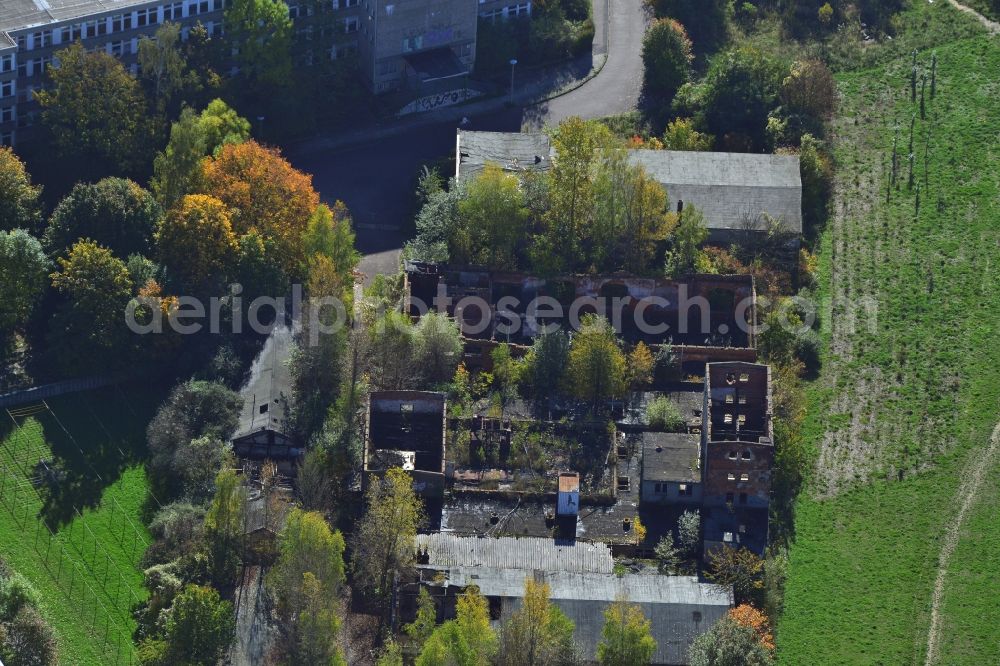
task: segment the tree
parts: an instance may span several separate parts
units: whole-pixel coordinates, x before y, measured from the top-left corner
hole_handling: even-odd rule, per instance
[[[491,358],[493,365],[493,387],[500,402],[501,418],[508,405],[517,398],[519,385],[524,373],[524,363],[512,357],[510,345],[502,342],[491,351]]]
[[[497,651],[497,638],[491,626],[487,600],[472,586],[459,596],[456,605],[456,619],[448,621],[434,629],[425,642],[416,662],[416,666],[438,666],[446,664],[456,666],[488,666]]]
[[[0,625],[0,656],[5,664],[12,666],[46,666],[58,664],[58,647],[55,635],[52,629],[34,606],[25,606],[10,621]]]
[[[368,350],[371,361],[370,373],[372,386],[380,390],[402,389],[411,387],[420,371],[413,358],[415,342],[414,328],[408,315],[395,311],[388,311],[376,319],[368,329]],[[439,326],[435,323],[429,326]],[[447,359],[442,358],[442,363]]]
[[[24,164],[10,147],[0,146],[0,231],[8,231],[20,228],[38,234],[41,221],[41,210],[40,199],[42,187],[33,185]]]
[[[762,645],[754,629],[739,624],[728,614],[716,623],[709,631],[697,637],[689,649],[689,661],[692,666],[770,666],[774,663],[773,654]]]
[[[461,228],[460,220],[459,205],[464,197],[464,186],[452,179],[447,190],[443,187],[440,176],[434,171],[425,171],[420,180],[418,195],[422,203],[421,208],[415,220],[416,237],[407,243],[405,253],[407,257],[421,261],[446,263],[450,261],[452,251],[456,246],[458,235]],[[456,250],[456,257],[460,253]]]
[[[216,491],[205,517],[205,532],[209,550],[209,567],[212,580],[218,585],[229,585],[235,580],[242,552],[246,507],[246,495],[234,470],[225,468],[216,476]]]
[[[701,543],[700,524],[700,514],[695,510],[685,510],[678,519],[678,538],[677,542],[685,556],[690,557],[696,556]]]
[[[694,48],[701,53],[710,53],[725,42],[728,34],[730,9],[731,3],[726,0],[650,0],[657,18],[668,17],[674,18],[684,26],[693,43]]]
[[[133,181],[120,178],[106,178],[95,183],[79,183],[59,202],[51,217],[43,239],[46,247],[52,255],[60,255],[80,239],[90,239],[106,247],[121,258],[136,253],[149,257],[154,230],[162,217],[162,210],[150,193]]]
[[[696,131],[693,120],[689,118],[677,118],[668,123],[663,138],[664,149],[678,151],[711,151],[714,144],[714,136]]]
[[[418,594],[416,615],[413,622],[404,626],[404,630],[418,648],[422,647],[427,640],[435,630],[437,623],[437,609],[433,599],[425,587],[421,586]]]
[[[802,186],[802,205],[804,230],[809,237],[814,237],[821,229],[827,218],[833,186],[833,169],[832,162],[822,143],[810,134],[805,134],[801,138],[799,157]]]
[[[549,397],[556,393],[562,386],[562,379],[567,366],[570,347],[569,337],[561,330],[542,334],[536,337],[528,354],[527,363],[530,370],[532,388],[536,399]]]
[[[557,607],[549,602],[549,584],[539,583],[529,578],[525,580],[525,589],[520,607],[503,624],[500,634],[498,661],[509,666],[544,666],[574,663],[576,649],[573,641],[574,623]]]
[[[235,618],[232,603],[220,599],[219,593],[211,587],[188,585],[175,599],[167,618],[165,639],[167,646],[165,654],[166,663],[196,666],[211,666],[217,663],[231,643],[235,634]]]
[[[685,206],[679,214],[679,221],[674,231],[671,250],[667,253],[666,270],[667,274],[675,277],[697,272],[701,255],[701,244],[709,237],[702,212],[691,204]]]
[[[676,216],[668,211],[668,203],[665,190],[655,179],[647,175],[643,166],[630,164],[624,150],[605,150],[600,158],[593,182],[594,206],[590,243],[587,249],[592,265],[599,270],[612,271],[620,270],[640,274],[648,273],[658,243],[664,240],[676,224]]]
[[[605,125],[572,117],[561,123],[552,135],[552,143],[557,155],[549,175],[549,209],[544,215],[542,233],[534,239],[533,252],[536,269],[545,274],[554,274],[575,269],[583,257],[584,241],[589,236],[594,207],[593,177],[598,158],[602,150],[611,144],[612,136]]]
[[[653,379],[653,373],[655,366],[655,360],[648,346],[640,341],[633,349],[630,353],[628,359],[628,382],[632,390],[640,390],[650,384]]]
[[[639,606],[627,603],[626,599],[619,599],[608,607],[604,613],[605,623],[602,632],[602,641],[598,644],[597,653],[598,662],[603,666],[645,666],[651,662],[657,649],[657,643],[653,638],[650,631],[651,623],[643,614]]]
[[[134,289],[125,264],[107,249],[89,240],[81,240],[71,247],[67,257],[58,259],[60,270],[52,275],[52,284],[62,298],[50,328],[49,343],[63,369],[70,372],[77,372],[98,369],[105,371],[123,362],[122,350],[127,339],[124,314]]]
[[[279,542],[279,558],[267,577],[267,585],[277,600],[279,613],[285,623],[289,648],[287,658],[290,663],[328,664],[338,656],[335,638],[338,621],[335,611],[338,596],[345,579],[343,556],[345,543],[340,531],[332,532],[319,512],[306,512],[296,508],[291,511]]]
[[[217,289],[223,285],[235,266],[237,258],[238,246],[232,226],[228,209],[220,200],[206,195],[186,195],[170,210],[157,229],[155,236],[159,259],[168,268],[168,274],[179,289],[201,293],[210,283]]]
[[[220,470],[229,451],[226,443],[215,437],[203,435],[180,445],[174,450],[169,471],[175,480],[179,483],[185,497],[196,502],[203,502],[211,497],[215,486],[216,476]]]
[[[448,382],[453,376],[461,360],[464,347],[458,325],[443,313],[429,312],[422,316],[413,331],[414,355],[410,362],[422,370],[425,381],[432,386]]]
[[[160,204],[165,208],[170,208],[184,195],[194,190],[196,181],[200,174],[200,162],[206,155],[213,155],[220,146],[231,143],[242,143],[249,138],[250,124],[220,99],[215,99],[199,114],[193,109],[186,107],[182,110],[177,121],[171,125],[169,144],[154,159],[154,175],[149,184]]]
[[[567,371],[571,387],[575,396],[590,403],[596,409],[600,402],[607,399],[621,396],[625,390],[625,357],[620,348],[614,330],[606,319],[592,315],[585,315],[581,323],[581,329],[573,337],[569,353]]]
[[[323,203],[318,206],[310,218],[303,236],[304,251],[307,258],[311,259],[317,255],[328,258],[338,277],[345,300],[353,285],[353,273],[360,259],[360,255],[355,247],[355,237],[349,212],[343,202],[337,201],[332,209]]]
[[[785,74],[781,64],[753,46],[740,46],[721,53],[712,58],[705,80],[703,100],[705,123],[709,132],[721,138],[726,149],[748,152],[758,152],[767,148],[766,128],[770,112],[777,106],[780,87]]]
[[[385,645],[381,654],[376,662],[376,666],[404,666],[402,650],[399,644],[389,639]]]
[[[836,83],[829,68],[820,60],[795,61],[781,85],[780,98],[787,113],[805,115],[817,121],[827,120],[833,115],[837,100]]]
[[[758,637],[759,643],[769,651],[773,653],[775,647],[772,634],[769,627],[770,623],[766,615],[756,608],[748,604],[742,604],[729,610],[729,615],[738,625],[752,629]]]
[[[680,563],[680,555],[673,538],[672,534],[667,533],[659,540],[654,548],[654,554],[657,560],[658,570],[662,573],[672,574],[677,572],[678,567]]]
[[[727,586],[732,586],[735,602],[744,603],[756,598],[763,587],[762,579],[765,561],[751,551],[743,547],[737,548],[722,546],[713,549],[709,552],[707,578],[718,585]]]
[[[649,93],[665,103],[670,103],[680,86],[688,81],[693,58],[691,42],[683,26],[674,19],[665,18],[654,21],[645,34],[642,45],[642,55],[644,66],[644,86]]]
[[[47,286],[50,263],[45,255],[40,242],[23,229],[15,229],[11,231],[0,230],[0,312],[0,341],[7,334],[26,321]]]
[[[469,258],[471,263],[482,264],[494,269],[515,270],[517,266],[516,250],[518,242],[522,239],[528,215],[517,176],[504,173],[496,164],[488,164],[468,186],[465,196],[458,205],[462,227],[469,238]]]
[[[50,86],[35,94],[43,110],[42,119],[55,144],[57,151],[82,173],[105,173],[136,168],[144,158],[141,148],[146,139],[145,102],[138,82],[127,71],[118,59],[102,50],[88,51],[79,41],[54,54],[59,66],[47,68]]]
[[[384,604],[391,594],[395,576],[404,572],[414,565],[416,531],[423,518],[423,510],[421,501],[414,492],[411,477],[400,468],[388,469],[382,478],[373,478],[366,492],[366,512],[358,524],[355,537],[352,543],[355,549],[352,559],[355,579],[359,586],[369,592],[380,604]]]
[[[258,97],[273,89],[287,86],[291,79],[292,71],[291,49],[293,28],[287,5],[281,0],[236,0],[227,5],[224,19],[226,39],[236,51],[236,61],[240,71],[240,77],[246,81],[252,96]]]
[[[268,250],[276,264],[290,277],[301,276],[305,258],[302,237],[319,203],[318,195],[312,186],[311,177],[295,169],[274,149],[264,147],[253,141],[237,144],[225,144],[217,152],[214,158],[203,160],[200,185],[202,192],[217,197],[231,210],[234,231],[239,237],[255,228],[269,244]]]
[[[141,77],[148,82],[158,111],[162,114],[166,113],[171,100],[188,82],[187,71],[187,62],[181,47],[181,25],[171,22],[167,22],[158,27],[153,37],[143,36],[139,39],[137,56]]]
[[[151,478],[156,486],[159,494],[172,495],[183,488],[184,479],[194,475],[185,471],[182,449],[194,440],[205,437],[215,441],[228,441],[236,427],[243,402],[239,394],[216,382],[191,380],[177,385],[159,409],[147,428],[147,438],[150,457],[148,464]]]
[[[311,572],[306,572],[303,576],[302,588],[305,605],[298,616],[295,629],[296,640],[282,657],[281,662],[293,666],[299,664],[326,664],[330,666],[346,666],[346,662],[340,652],[335,640],[340,624],[335,612],[334,604],[335,599],[325,595],[320,583]]]

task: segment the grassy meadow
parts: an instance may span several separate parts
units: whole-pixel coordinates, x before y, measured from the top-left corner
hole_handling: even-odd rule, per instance
[[[924,664],[934,585],[943,538],[960,505],[959,487],[986,448],[1000,413],[1000,184],[1000,42],[945,3],[914,2],[904,19],[898,42],[854,70],[837,74],[842,98],[832,141],[838,171],[834,213],[821,239],[818,297],[830,305],[821,323],[825,349],[820,377],[808,385],[807,437],[815,449],[817,466],[797,506],[784,613],[777,630],[778,655],[782,664]],[[994,574],[1000,569],[999,464],[993,463],[960,531],[958,544],[946,567],[938,664],[1000,664]],[[916,102],[911,101],[909,44],[919,45],[918,66],[928,77],[922,118],[918,77]],[[877,304],[877,319],[861,314],[852,327],[850,309],[866,302]],[[930,99],[931,51],[937,51],[936,94]],[[896,185],[891,185],[893,142],[898,154]],[[910,185],[910,125],[913,118],[913,181]]]
[[[22,405],[1,413],[0,438],[0,558],[31,581],[41,594],[43,612],[57,634],[61,664],[135,664],[130,637],[136,626],[130,610],[145,595],[139,561],[150,539],[142,520],[150,499],[140,453],[145,447],[145,426],[159,399],[154,392],[135,388],[124,392],[114,387],[49,399],[46,404]],[[59,473],[52,475],[36,464],[43,460]]]

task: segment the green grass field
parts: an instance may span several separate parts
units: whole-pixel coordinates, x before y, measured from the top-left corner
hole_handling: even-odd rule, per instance
[[[28,578],[43,596],[43,611],[57,633],[61,664],[134,664],[131,635],[136,627],[130,609],[145,596],[138,564],[149,538],[141,520],[149,501],[148,486],[141,462],[145,426],[160,398],[156,392],[133,388],[124,390],[109,388],[51,399],[45,404],[25,405],[0,414],[5,421],[0,428],[0,475],[0,556],[14,569]],[[46,476],[35,467],[39,460],[53,461],[66,472],[56,485],[59,492],[48,492],[40,481]]]
[[[943,538],[959,507],[958,491],[970,468],[983,454],[1000,413],[1000,272],[1000,103],[1000,43],[944,3],[914,3],[904,24],[919,33],[921,67],[930,67],[931,46],[938,52],[937,98],[927,100],[925,121],[909,96],[910,55],[894,45],[895,57],[872,68],[838,75],[843,105],[835,124],[834,151],[838,165],[836,211],[820,242],[820,295],[835,304],[821,325],[826,348],[821,376],[808,386],[807,437],[816,449],[817,467],[798,504],[785,607],[776,635],[782,664],[924,664],[933,590]],[[1000,664],[994,575],[1000,568],[997,473],[1000,465],[993,465],[960,532],[960,539],[946,569],[938,659],[939,664]],[[877,325],[850,329],[843,303],[867,298],[878,303]],[[886,192],[896,125],[899,129],[900,188]],[[908,187],[909,125],[916,113],[914,184],[921,188],[919,213],[916,192]],[[981,36],[962,37],[975,29]]]

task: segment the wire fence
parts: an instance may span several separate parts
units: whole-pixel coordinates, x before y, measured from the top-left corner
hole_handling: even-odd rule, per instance
[[[99,645],[107,664],[139,664],[127,621],[121,622],[142,599],[135,592],[116,559],[108,549],[109,536],[125,559],[135,563],[148,544],[146,537],[134,524],[116,498],[108,493],[105,510],[91,513],[87,518],[102,522],[106,535],[98,535],[77,506],[72,506],[73,518],[61,532],[54,532],[41,515],[44,499],[38,489],[47,481],[45,466],[38,464],[52,454],[40,439],[25,432],[18,420],[49,413],[58,423],[58,417],[43,403],[8,411],[8,415],[14,425],[12,441],[4,440],[0,454],[0,501],[25,535],[30,534],[32,547],[53,580],[76,611],[87,632]],[[66,431],[71,440],[78,446],[71,434]]]

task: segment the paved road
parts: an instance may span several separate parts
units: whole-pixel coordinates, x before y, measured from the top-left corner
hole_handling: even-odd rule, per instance
[[[454,154],[456,122],[445,121],[402,134],[375,140],[361,145],[320,153],[293,153],[288,156],[295,167],[313,175],[314,186],[327,203],[342,199],[351,211],[357,234],[357,246],[365,256],[359,269],[370,276],[376,273],[393,273],[398,269],[399,251],[408,236],[415,205],[414,193],[421,164]],[[520,126],[522,109],[511,109],[490,115],[472,119],[468,129],[504,131],[517,131]]]
[[[606,9],[602,6],[607,1],[610,5],[610,17],[607,35],[607,60],[602,70],[592,79],[574,91],[536,107],[525,118],[527,127],[537,128],[545,124],[554,124],[570,116],[594,118],[626,112],[635,108],[640,96],[643,69],[641,55],[641,44],[648,16],[641,0],[594,0],[595,24],[599,26],[604,23],[601,16]],[[595,36],[594,54],[603,53],[602,34]]]
[[[362,144],[327,150],[322,144],[298,147],[288,154],[295,167],[313,175],[314,185],[326,202],[342,199],[351,211],[357,232],[357,245],[365,256],[359,269],[369,276],[379,273],[393,273],[398,269],[399,250],[410,234],[415,205],[414,194],[420,165],[453,154],[457,121],[441,120],[383,137],[384,131]],[[573,115],[591,118],[632,110],[638,101],[642,78],[641,43],[646,17],[641,0],[594,0],[595,24],[594,57],[607,58],[604,68],[592,79],[576,90],[549,102],[527,108],[511,108],[478,116],[470,109],[471,122],[467,129],[499,131],[519,131],[523,126],[536,127],[554,123]],[[608,7],[611,21],[604,21]],[[586,71],[573,74],[579,78]]]

